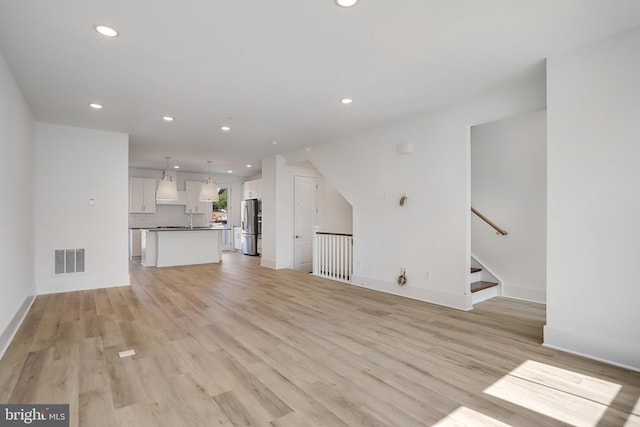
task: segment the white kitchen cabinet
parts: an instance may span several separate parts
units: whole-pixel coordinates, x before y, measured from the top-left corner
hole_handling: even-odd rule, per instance
[[[221,247],[223,251],[228,251],[232,249],[232,230],[230,229],[222,229],[221,232]]]
[[[241,237],[242,239],[242,228],[238,226],[234,226],[233,229],[233,249],[236,250],[241,250],[242,248]]]
[[[197,181],[185,181],[186,199],[185,213],[189,213],[190,209],[193,214],[207,214],[211,215],[212,211],[212,202],[199,202],[200,191],[203,182]]]
[[[245,181],[243,188],[243,199],[262,199],[262,179],[255,179],[257,180]]]
[[[156,213],[156,204],[155,200],[156,196],[156,180],[153,178],[130,178],[129,183],[129,213]]]

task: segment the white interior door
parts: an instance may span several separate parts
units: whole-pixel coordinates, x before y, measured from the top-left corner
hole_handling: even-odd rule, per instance
[[[317,181],[316,177],[294,176],[294,206],[295,210],[294,215],[294,268],[299,271],[312,272],[313,266],[313,228],[316,223],[317,211]]]

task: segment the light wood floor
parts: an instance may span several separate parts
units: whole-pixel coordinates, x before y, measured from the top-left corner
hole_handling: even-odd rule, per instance
[[[158,269],[131,264],[133,286],[39,296],[8,351],[0,362],[0,403],[70,403],[72,426],[204,426],[222,425],[291,426],[380,426],[471,425],[553,426],[557,425],[608,426],[640,425],[640,374],[541,347],[544,309],[541,305],[499,298],[479,304],[472,312],[463,312],[371,291],[287,270],[276,271],[260,267],[256,258],[226,252],[222,264]],[[118,352],[134,348],[136,356],[119,359]]]

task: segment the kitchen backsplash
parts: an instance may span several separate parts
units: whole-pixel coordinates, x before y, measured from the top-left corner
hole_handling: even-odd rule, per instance
[[[154,228],[160,226],[185,226],[189,224],[189,215],[184,213],[185,207],[181,205],[156,205],[156,213],[152,214],[129,214],[129,228]],[[193,214],[193,227],[205,227],[209,225],[210,216],[205,214]]]

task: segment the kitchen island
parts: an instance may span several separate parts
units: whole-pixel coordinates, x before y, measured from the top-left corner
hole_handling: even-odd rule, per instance
[[[167,267],[172,266],[217,263],[221,261],[222,253],[222,233],[225,229],[204,227],[161,227],[150,229],[141,229],[141,264],[145,266]]]

